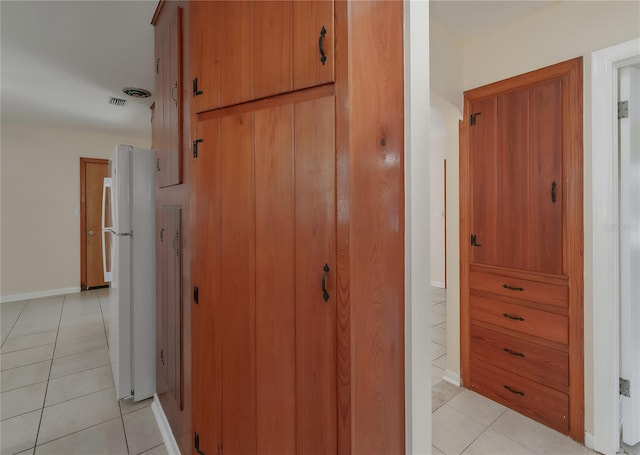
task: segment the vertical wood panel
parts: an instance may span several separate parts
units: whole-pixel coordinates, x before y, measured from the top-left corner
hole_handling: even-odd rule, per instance
[[[169,131],[168,155],[166,164],[168,168],[167,174],[168,184],[173,185],[182,183],[182,155],[181,151],[182,141],[182,79],[181,75],[182,57],[182,9],[178,7],[170,22],[168,33],[169,41],[168,45],[169,67],[169,79],[166,83],[169,91],[169,96],[166,100],[170,114],[170,124],[165,126]]]
[[[221,182],[221,232],[222,268],[221,279],[222,291],[221,304],[223,365],[222,370],[222,381],[223,401],[222,405],[224,449],[226,453],[249,455],[256,452],[256,369],[255,282],[255,215],[254,192],[254,129],[253,112],[221,118],[220,164]]]
[[[255,143],[256,251],[256,355],[257,445],[259,453],[281,455],[296,453],[296,401],[294,392],[296,387],[295,278],[294,210],[293,105],[286,105],[281,107],[255,112],[256,139]]]
[[[254,2],[244,1],[221,1],[218,7],[221,20],[219,21],[220,33],[220,40],[218,53],[220,73],[220,106],[227,106],[252,99],[253,93],[254,62],[253,55],[254,34],[253,25],[253,18]]]
[[[471,246],[471,261],[475,263],[495,265],[498,261],[497,256],[497,248],[500,237],[497,224],[498,185],[498,166],[499,168],[497,141],[497,105],[495,97],[471,103],[470,109],[471,115],[477,114],[475,118],[475,124],[468,127],[469,135],[469,165],[472,206],[470,231],[462,241],[469,244],[471,234],[476,235],[477,242],[481,247]]]
[[[403,27],[403,2],[354,2],[349,4],[349,81],[357,81],[350,85],[350,207],[352,347],[352,451],[358,454],[396,454],[405,452],[404,299],[404,164]]]
[[[533,246],[528,252],[526,268],[530,270],[558,274],[562,273],[563,244],[562,246],[563,181],[562,120],[561,80],[555,80],[530,89],[530,116],[529,179],[530,185],[529,212],[535,215],[535,219],[531,219],[529,225],[529,244]],[[556,182],[556,202],[552,203],[551,190],[552,182]]]
[[[293,43],[292,39],[293,33],[292,26],[293,2],[289,0],[281,1],[259,1],[254,4],[254,28],[255,32],[254,41],[254,90],[253,97],[257,99],[270,95],[291,91],[293,87]]]
[[[499,265],[506,267],[525,268],[529,250],[528,246],[528,227],[530,220],[528,206],[529,170],[529,120],[528,109],[529,91],[525,89],[503,95],[498,97],[498,160],[500,164],[498,176],[498,203],[497,218],[499,229],[500,244],[498,253],[499,257]]]
[[[293,78],[294,90],[323,84],[334,80],[334,67],[335,63],[334,42],[333,1],[319,0],[311,0],[307,1],[293,1],[293,62],[294,74]],[[320,62],[321,56],[319,48],[319,40],[321,31],[324,26],[326,34],[323,40],[324,51],[327,58],[324,65]]]
[[[181,344],[182,334],[181,328],[183,323],[181,294],[182,288],[182,263],[181,230],[181,207],[170,206],[165,208],[166,228],[166,269],[167,288],[166,296],[168,300],[168,318],[169,324],[165,362],[167,362],[169,391],[181,410],[183,406],[182,389],[182,348]]]
[[[188,83],[191,90],[194,77],[198,79],[198,89],[203,92],[199,96],[193,96],[192,90],[187,91],[191,99],[192,108],[193,112],[199,112],[220,106],[220,79],[221,63],[219,58],[221,43],[221,24],[221,2],[207,1],[202,0],[189,2],[190,12],[189,30],[190,34],[191,76]]]
[[[333,96],[301,103],[295,105],[295,188],[296,298],[297,454],[334,454],[337,448],[336,367],[335,204],[335,147],[334,126],[335,110]],[[321,283],[325,263],[331,268],[326,277],[326,288],[330,296],[328,301],[324,301]]]
[[[222,336],[221,285],[222,271],[221,254],[220,199],[221,165],[219,144],[220,138],[220,120],[212,120],[197,124],[196,135],[204,140],[200,145],[201,153],[192,168],[191,179],[191,200],[193,213],[192,230],[192,286],[188,295],[192,296],[193,286],[199,286],[199,302],[197,306],[190,297],[192,312],[191,326],[192,336],[193,431],[200,434],[200,448],[205,453],[216,453],[219,445],[222,441]],[[192,439],[187,447],[193,447]]]

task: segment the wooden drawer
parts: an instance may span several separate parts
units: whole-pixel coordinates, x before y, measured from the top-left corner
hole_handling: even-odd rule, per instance
[[[511,372],[562,391],[566,392],[569,384],[569,369],[568,354],[564,352],[514,337],[472,324],[470,332],[471,340],[470,346],[472,360],[487,362]]]
[[[569,399],[568,395],[493,366],[472,361],[470,374],[471,380],[471,389],[557,430],[567,435],[569,428]]]
[[[471,321],[478,320],[520,332],[568,345],[568,320],[566,316],[535,309],[516,304],[508,303],[478,296],[470,295],[470,315]]]
[[[568,287],[539,282],[518,278],[514,278],[501,275],[472,271],[469,273],[469,283],[470,289],[488,292],[505,296],[562,307],[564,308],[568,307]]]

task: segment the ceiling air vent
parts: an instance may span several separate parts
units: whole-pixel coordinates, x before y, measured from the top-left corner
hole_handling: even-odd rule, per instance
[[[110,97],[109,101],[109,105],[110,104],[117,106],[123,106],[126,104],[126,100],[121,98]]]
[[[123,90],[124,93],[132,97],[137,98],[147,98],[151,96],[150,92],[144,89],[135,87],[125,87]]]

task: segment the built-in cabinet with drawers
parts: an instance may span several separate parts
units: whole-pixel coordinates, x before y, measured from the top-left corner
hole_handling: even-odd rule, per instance
[[[402,2],[281,1],[160,2],[153,21],[156,28],[156,97],[153,120],[153,143],[159,154],[160,185],[156,207],[158,222],[158,371],[160,400],[182,453],[204,454],[385,454],[405,452],[404,333],[404,135],[403,6]]]
[[[582,59],[576,59],[465,92],[465,117],[461,124],[461,371],[463,385],[510,407],[580,441],[584,438],[583,340],[582,95]]]

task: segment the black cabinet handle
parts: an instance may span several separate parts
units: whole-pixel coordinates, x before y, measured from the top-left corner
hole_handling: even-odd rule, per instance
[[[504,352],[505,352],[514,356],[525,357],[525,356],[523,353],[517,352],[505,347],[504,349],[503,347]]]
[[[554,203],[555,204],[557,199],[556,198],[556,185],[557,185],[555,181],[553,181],[551,187],[551,197],[552,203]]]
[[[525,393],[521,391],[517,390],[514,389],[507,385],[503,385],[504,388],[512,393],[523,396],[525,396]]]
[[[325,264],[323,268],[322,285],[323,297],[326,303],[328,301],[330,296],[327,291],[326,286],[326,280],[327,274],[330,270],[328,264]]]
[[[514,316],[507,313],[503,313],[503,317],[508,318],[513,320],[524,321],[525,319],[519,316]]]
[[[326,30],[324,26],[323,26],[320,32],[320,34],[318,42],[319,49],[321,56],[320,60],[322,64],[323,65],[324,65],[327,59],[324,49],[324,39],[326,34]]]
[[[524,288],[520,287],[513,287],[506,284],[503,284],[502,286],[503,288],[515,291],[520,291],[520,292],[524,291]]]

